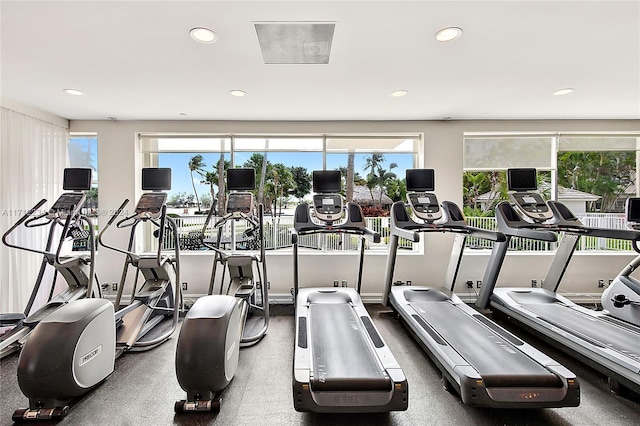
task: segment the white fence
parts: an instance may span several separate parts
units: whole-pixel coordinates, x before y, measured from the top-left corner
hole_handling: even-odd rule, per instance
[[[317,234],[302,236],[299,240],[299,246],[324,251],[358,251],[360,242],[359,236],[345,234]],[[270,217],[265,216],[265,249],[270,250],[291,247],[291,239],[293,224],[293,216]],[[181,216],[175,218],[179,231],[181,250],[204,250],[199,237],[205,220],[205,216]],[[617,229],[625,229],[626,223],[624,214],[610,214],[584,213],[578,216],[580,220],[586,227]],[[629,241],[592,237],[581,237],[576,250],[583,251],[602,250],[625,251],[633,250]],[[389,217],[370,217],[365,219],[366,226],[381,234],[381,243],[366,242],[365,249],[387,251],[390,229]],[[232,232],[237,243],[251,249],[256,240],[245,235],[246,228],[242,220],[232,225],[229,222],[223,231],[222,238],[223,244],[229,244],[232,240]],[[550,243],[512,237],[508,249],[514,251],[554,251],[559,243]],[[483,229],[498,230],[495,217],[467,217],[468,225]],[[467,241],[467,246],[472,249],[491,249],[492,242],[471,237]],[[400,239],[400,248],[408,250],[417,250],[417,246],[406,240]],[[162,249],[173,249],[173,243],[167,233]],[[206,238],[211,238],[211,226],[205,233]]]
[[[626,229],[626,220],[624,214],[608,213],[583,213],[576,216],[586,227],[616,229]],[[579,241],[576,250],[581,251],[607,250],[618,251],[628,251],[633,250],[630,241],[593,237],[583,237]],[[554,251],[559,243],[550,243],[518,238],[511,238],[509,246],[509,250],[522,251]],[[468,225],[489,230],[497,230],[497,225],[495,217],[467,217]],[[488,241],[475,238],[469,238],[467,245],[473,248],[490,248],[492,243]],[[564,234],[560,234],[558,242],[559,242]]]
[[[358,251],[360,246],[360,236],[346,234],[314,234],[299,237],[299,246],[324,251]],[[291,239],[293,226],[293,216],[283,216],[275,217],[265,216],[264,222],[265,242],[265,249],[270,250],[292,247]],[[182,216],[174,218],[178,226],[181,250],[200,250],[205,249],[200,240],[200,236],[206,217],[198,215],[194,216]],[[229,245],[234,239],[241,248],[244,244],[247,249],[257,248],[255,238],[244,234],[247,228],[243,220],[236,222],[228,222],[222,232],[222,245]],[[366,240],[365,250],[379,250],[386,251],[388,246],[390,222],[388,217],[371,217],[365,219],[365,223],[368,228],[380,233],[381,237],[380,244]],[[166,234],[163,244],[163,250],[173,249],[173,242],[171,236]],[[399,248],[413,250],[413,244],[409,241],[401,239]],[[205,238],[211,238],[212,229],[210,225],[205,232]],[[217,234],[212,236],[217,239]]]

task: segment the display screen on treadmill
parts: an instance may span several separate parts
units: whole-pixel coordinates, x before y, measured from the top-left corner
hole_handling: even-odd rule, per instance
[[[431,201],[429,197],[421,196],[418,197],[418,202],[421,204],[431,204]]]
[[[634,223],[640,223],[640,198],[632,197],[627,200],[626,212],[627,214],[627,221]]]
[[[406,186],[408,191],[415,192],[420,192],[435,191],[435,173],[433,169],[406,169]]]
[[[315,193],[339,193],[341,189],[341,175],[339,170],[324,170],[320,171],[313,171],[312,179],[313,183],[313,189]]]
[[[516,169],[508,169],[507,172],[508,190],[511,191],[522,192],[536,190],[537,188],[537,173],[535,168],[520,168]]]
[[[525,195],[525,196],[522,197],[522,201],[527,204],[537,204],[537,200],[534,197]]]
[[[334,203],[334,199],[332,198],[323,198],[322,201],[322,205],[333,205]]]

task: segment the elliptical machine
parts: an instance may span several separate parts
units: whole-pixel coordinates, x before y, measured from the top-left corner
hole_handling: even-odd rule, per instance
[[[176,282],[179,277],[179,252],[177,226],[171,218],[166,216],[166,194],[161,192],[152,192],[141,195],[134,214],[119,221],[116,226],[120,228],[131,228],[128,250],[123,250],[104,244],[101,237],[122,212],[129,200],[125,200],[99,235],[98,241],[102,246],[127,254],[115,306],[119,307],[128,268],[133,265],[137,270],[131,300],[127,306],[114,313],[114,305],[106,299],[85,299],[66,304],[44,320],[36,327],[21,354],[18,367],[18,380],[21,390],[29,399],[29,408],[16,411],[13,416],[14,421],[64,418],[75,403],[90,390],[99,384],[113,372],[115,359],[129,350],[147,350],[155,347],[167,340],[177,328],[180,292]],[[159,239],[157,254],[137,254],[132,251],[137,225],[144,222],[152,223],[157,229],[155,235]],[[171,175],[170,169],[142,169],[142,189],[158,191],[170,188]],[[153,338],[144,340],[144,336],[166,316],[173,314],[170,329]],[[162,254],[165,227],[171,230],[175,249],[175,257]],[[136,291],[136,285],[140,272],[145,277],[145,283]]]
[[[142,168],[142,189],[154,191],[142,194],[136,206],[135,213],[116,222],[116,228],[131,228],[128,248],[122,249],[106,244],[103,239],[104,235],[122,212],[130,200],[125,200],[98,236],[98,243],[104,247],[126,255],[115,301],[116,341],[116,358],[128,351],[142,351],[151,349],[168,340],[177,328],[181,295],[181,290],[178,284],[180,275],[180,255],[178,229],[174,220],[166,214],[166,203],[167,194],[161,191],[171,189],[171,168]],[[152,235],[157,239],[157,249],[155,253],[138,254],[133,252],[137,227],[142,223],[148,223],[156,228]],[[122,297],[130,267],[136,268],[129,303],[125,306],[121,305]],[[171,325],[163,332],[149,339],[143,338],[167,316],[171,316]],[[162,252],[166,231],[171,232],[167,239],[173,246],[173,256]],[[138,289],[137,285],[141,274],[145,282]]]
[[[3,340],[3,349],[9,352],[28,337],[18,359],[17,378],[20,388],[29,401],[29,408],[16,410],[13,415],[13,421],[62,419],[66,416],[71,406],[83,395],[111,374],[114,366],[113,352],[114,328],[112,303],[100,298],[100,291],[94,271],[95,246],[91,221],[79,212],[86,198],[83,192],[64,193],[46,213],[32,216],[47,200],[42,200],[5,234],[3,241],[9,246],[43,254],[44,258],[39,277],[40,284],[46,265],[52,265],[65,279],[69,286],[36,312],[25,319]],[[26,227],[34,227],[52,224],[45,252],[7,244],[6,237],[23,222]],[[79,191],[90,189],[91,169],[65,169],[64,188]],[[88,240],[89,254],[61,256],[62,245],[68,237]],[[64,221],[56,254],[50,252],[56,227]],[[29,303],[27,313],[37,292],[36,288]],[[4,346],[12,340],[14,345]],[[46,222],[37,222],[44,218]]]
[[[179,384],[187,393],[187,399],[175,402],[174,409],[176,413],[218,411],[221,403],[221,393],[230,383],[237,369],[240,347],[255,346],[266,334],[269,322],[268,290],[262,204],[257,205],[257,218],[253,194],[247,191],[255,189],[255,170],[248,169],[228,169],[227,174],[227,187],[230,191],[226,205],[226,214],[213,224],[212,231],[217,233],[217,239],[205,238],[214,212],[212,207],[205,222],[201,235],[203,245],[215,252],[208,296],[202,297],[195,302],[183,320],[176,351],[176,373]],[[258,332],[248,335],[244,326],[249,310],[261,311],[263,318]],[[223,268],[218,295],[213,293],[219,263]],[[238,244],[245,244],[245,249],[259,249],[257,254],[237,253],[236,248]],[[235,231],[241,220],[246,224],[245,230],[238,236]],[[224,243],[231,246],[230,252],[223,250]],[[224,230],[230,231],[230,237],[225,241]]]
[[[3,235],[2,240],[6,246],[35,253],[41,254],[43,258],[34,288],[23,313],[8,313],[0,314],[0,327],[14,327],[0,338],[0,358],[21,350],[29,335],[39,322],[69,302],[89,296],[101,297],[101,291],[94,270],[95,248],[92,222],[81,212],[86,196],[83,191],[91,189],[91,168],[66,168],[64,172],[63,189],[74,191],[64,193],[59,197],[48,211],[40,213],[39,209],[48,201],[44,198],[28,211]],[[47,241],[44,250],[22,246],[9,242],[9,237],[22,226],[29,229],[49,226]],[[42,287],[46,271],[49,266],[55,268],[47,303],[31,314],[34,303]],[[84,239],[88,241],[88,253],[65,255],[61,254],[64,243],[70,238],[76,240]],[[54,291],[58,273],[66,280],[67,288],[54,296]],[[57,240],[58,244],[56,249],[53,242]]]
[[[604,309],[612,316],[640,327],[640,281],[630,276],[640,265],[640,254],[630,264],[624,268],[607,288],[603,292],[601,301]],[[628,225],[631,229],[640,230],[640,198],[633,197],[628,199],[626,205],[626,213]],[[640,253],[640,248],[637,241],[633,240],[632,245],[635,251]]]

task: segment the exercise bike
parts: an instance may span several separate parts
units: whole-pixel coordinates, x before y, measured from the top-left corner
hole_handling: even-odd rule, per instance
[[[208,296],[202,297],[195,302],[184,319],[180,332],[176,352],[176,373],[179,384],[187,394],[187,399],[175,402],[174,407],[175,413],[219,411],[222,399],[221,394],[231,381],[237,369],[240,347],[255,346],[266,334],[269,322],[268,290],[262,204],[255,206],[253,194],[247,191],[255,189],[255,171],[251,169],[228,169],[227,174],[227,189],[231,191],[228,195],[225,214],[213,224],[211,233],[215,233],[217,238],[206,238],[215,209],[210,210],[201,233],[202,244],[214,252],[214,258]],[[261,326],[257,332],[250,333],[244,328],[249,311],[260,311],[262,317]],[[218,294],[214,292],[219,265],[223,267]],[[243,244],[246,251],[257,249],[258,254],[238,253],[235,248]],[[239,236],[234,233],[243,221],[245,229]],[[229,231],[229,237],[225,239],[225,231]],[[226,245],[230,246],[229,250],[222,249]]]
[[[603,307],[611,316],[635,325],[640,327],[640,281],[630,276],[640,265],[640,254],[630,264],[624,268],[602,294],[602,303]],[[627,200],[626,209],[628,226],[632,229],[636,230],[640,230],[640,198],[634,197]],[[640,253],[640,248],[636,241],[632,241],[632,245],[635,251]]]
[[[43,258],[35,285],[23,313],[0,313],[0,327],[14,327],[0,338],[0,359],[22,349],[30,334],[39,322],[69,302],[89,296],[101,297],[101,291],[94,270],[95,250],[93,226],[89,218],[81,213],[86,198],[85,191],[91,188],[91,168],[66,168],[64,172],[63,189],[74,191],[64,193],[57,199],[48,211],[39,212],[48,200],[43,199],[24,214],[3,236],[2,241],[8,247],[40,254]],[[9,239],[23,227],[31,230],[41,227],[49,226],[48,236],[44,250],[19,245]],[[31,312],[38,295],[44,288],[45,275],[51,266],[54,271],[47,302],[35,311]],[[88,241],[88,252],[78,252],[68,255],[62,255],[63,246],[70,239]],[[58,273],[65,280],[67,287],[54,296]],[[57,239],[57,246],[53,244]]]

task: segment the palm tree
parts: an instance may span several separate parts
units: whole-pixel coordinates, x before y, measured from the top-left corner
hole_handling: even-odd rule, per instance
[[[346,198],[347,202],[353,201],[354,183],[354,161],[355,153],[349,153],[348,156],[347,168],[346,179]]]
[[[378,185],[380,190],[379,199],[379,205],[382,206],[382,198],[384,193],[387,192],[386,190],[389,185],[390,181],[391,181],[397,178],[396,174],[390,171],[392,169],[397,167],[397,163],[391,163],[389,166],[389,171],[385,170],[380,165],[378,168]]]
[[[203,169],[207,166],[204,162],[203,156],[199,154],[192,156],[189,161],[188,165],[190,172],[191,177],[191,181],[195,196],[197,207],[200,212],[200,203],[196,189],[195,184],[193,173],[196,172],[204,177]]]

